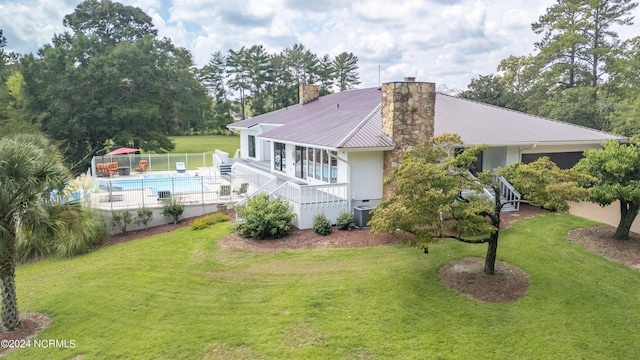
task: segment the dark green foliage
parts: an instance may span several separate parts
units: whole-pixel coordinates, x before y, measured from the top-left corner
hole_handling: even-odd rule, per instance
[[[191,225],[192,230],[201,230],[209,227],[218,223],[229,221],[230,217],[226,214],[222,213],[214,213],[194,220]]]
[[[361,83],[359,79],[357,62],[359,58],[352,53],[343,52],[336,56],[332,63],[333,75],[335,79],[335,84],[339,89],[341,91],[352,89],[357,85]]]
[[[142,207],[138,209],[137,208],[135,223],[139,225],[143,225],[145,230],[147,230],[148,223],[153,219],[153,210],[147,207]]]
[[[116,230],[120,230],[122,234],[125,234],[127,230],[127,226],[133,221],[133,217],[130,211],[126,210],[121,211],[113,211],[111,215],[111,224],[112,228]]]
[[[331,232],[331,224],[328,218],[323,214],[319,214],[315,216],[313,220],[312,227],[315,233],[322,235],[329,235]]]
[[[192,69],[194,64],[190,52],[175,46],[167,39],[158,39],[150,18],[139,9],[105,1],[99,2],[91,0],[81,4],[75,12],[65,18],[65,22],[74,32],[55,36],[51,44],[44,45],[37,57],[29,55],[23,58],[20,65],[25,81],[25,112],[49,138],[60,142],[62,151],[76,173],[85,170],[92,155],[103,153],[108,144],[136,147],[148,151],[162,152],[174,149],[168,135],[186,132],[202,122],[210,107],[211,102]]]
[[[289,204],[279,198],[272,198],[267,194],[258,194],[248,200],[247,204],[238,206],[235,209],[238,217],[242,219],[237,228],[238,233],[242,236],[247,237],[252,237],[259,240],[264,239],[280,238],[288,234],[294,215]]]
[[[350,230],[353,228],[354,224],[354,217],[352,213],[346,212],[341,212],[337,218],[336,223],[338,229],[343,230]]]
[[[184,205],[174,198],[170,198],[164,202],[162,214],[166,217],[171,219],[175,225],[183,214],[184,210]]]

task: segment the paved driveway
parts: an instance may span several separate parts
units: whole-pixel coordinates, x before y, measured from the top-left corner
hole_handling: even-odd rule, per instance
[[[601,207],[597,204],[588,202],[570,203],[570,208],[569,212],[574,215],[580,216],[592,220],[608,224],[617,227],[620,219],[620,206],[617,201],[606,207]],[[631,232],[640,233],[640,215],[635,220],[631,228]]]

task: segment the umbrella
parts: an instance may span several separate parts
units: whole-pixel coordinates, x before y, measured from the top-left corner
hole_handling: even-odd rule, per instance
[[[130,148],[122,147],[105,154],[108,155],[116,155],[134,153],[138,154],[140,153],[140,149],[134,148]]]

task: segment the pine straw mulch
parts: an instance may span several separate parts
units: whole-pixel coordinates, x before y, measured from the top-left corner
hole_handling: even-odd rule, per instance
[[[476,258],[465,258],[448,263],[438,271],[438,277],[446,287],[476,299],[487,302],[507,302],[514,301],[524,296],[529,285],[528,275],[518,267],[500,261],[496,262],[495,275],[486,275],[483,271],[484,259]],[[311,230],[301,230],[293,228],[287,237],[276,240],[257,241],[240,237],[233,233],[218,242],[220,247],[264,252],[309,248],[340,248],[392,245],[403,241],[405,235],[399,232],[392,234],[376,235],[367,230],[340,231],[333,229],[329,237],[316,234]],[[624,241],[612,239],[615,228],[608,226],[600,226],[574,230],[568,234],[568,240],[584,245],[589,250],[600,254],[606,258],[626,265],[632,268],[640,269],[640,234],[632,233],[629,240]],[[31,339],[50,324],[50,318],[42,314],[25,313],[20,316],[21,324],[17,329],[11,332],[0,332],[0,340],[24,340]],[[129,231],[126,235],[114,235],[102,246],[109,246],[175,230],[190,225],[195,218],[182,220],[176,224],[157,226],[147,230]],[[530,217],[548,212],[539,208],[523,204],[519,212],[502,215],[501,229],[506,229],[516,220]],[[11,350],[0,347],[0,356]],[[234,214],[230,212],[232,220]]]

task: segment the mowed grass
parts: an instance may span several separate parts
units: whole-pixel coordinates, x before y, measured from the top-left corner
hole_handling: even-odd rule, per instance
[[[160,158],[154,158],[149,166],[148,171],[165,171],[175,169],[175,162],[184,162],[188,170],[195,170],[201,167],[209,167],[213,166],[213,159],[212,155],[216,149],[218,149],[228,153],[230,157],[234,156],[236,150],[240,148],[240,140],[239,136],[209,135],[195,135],[191,136],[176,136],[171,138],[175,145],[174,150]]]
[[[502,232],[497,258],[523,268],[532,280],[526,297],[513,303],[491,304],[476,301],[444,288],[437,279],[437,269],[451,260],[471,256],[485,256],[486,246],[447,241],[432,244],[429,255],[405,245],[351,249],[312,249],[260,253],[220,248],[216,242],[233,229],[228,222],[197,232],[189,228],[111,247],[73,259],[44,261],[17,267],[18,298],[21,311],[50,314],[52,323],[37,339],[76,340],[75,349],[28,348],[9,353],[7,359],[68,359],[81,354],[87,359],[433,359],[632,359],[640,355],[640,272],[609,261],[565,239],[568,230],[594,224],[567,214],[552,214],[517,222],[513,228]]]
[[[226,152],[231,156],[233,156],[236,150],[240,148],[240,136],[208,135],[194,135],[192,136],[175,136],[170,138],[175,143],[175,147],[172,153],[196,153],[213,152],[216,148]]]

